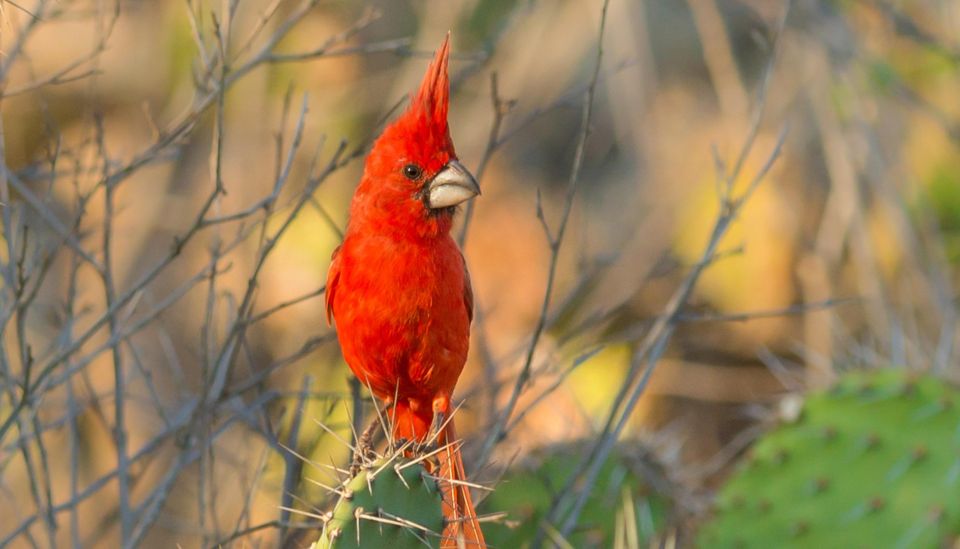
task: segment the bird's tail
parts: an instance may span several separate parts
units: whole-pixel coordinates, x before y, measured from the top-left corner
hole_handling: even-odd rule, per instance
[[[452,417],[438,436],[438,444],[441,445],[439,475],[444,493],[444,502],[443,511],[446,522],[441,548],[454,548],[473,549],[486,547],[483,535],[467,481],[457,436]]]
[[[459,442],[455,430],[453,418],[448,418],[435,443],[440,449],[438,453],[439,466],[437,475],[443,492],[443,512],[446,524],[442,535],[441,548],[474,549],[485,548],[486,546],[465,473]],[[431,422],[403,403],[396,403],[392,409],[393,437],[396,441],[401,439],[422,441],[428,436]]]

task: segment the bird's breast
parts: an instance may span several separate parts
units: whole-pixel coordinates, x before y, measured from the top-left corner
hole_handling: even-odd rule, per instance
[[[379,237],[346,239],[341,252],[341,273],[334,306],[338,334],[345,359],[360,379],[368,381],[380,398],[388,398],[399,392],[431,395],[440,390],[452,390],[466,359],[469,335],[469,318],[463,300],[465,277],[462,260],[456,248],[448,245],[434,246]]]

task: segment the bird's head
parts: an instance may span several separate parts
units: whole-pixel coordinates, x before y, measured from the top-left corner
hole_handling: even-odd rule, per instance
[[[406,111],[385,129],[374,145],[366,161],[364,176],[356,192],[351,210],[352,221],[378,225],[380,230],[397,230],[422,236],[438,236],[449,232],[456,206],[481,193],[476,180],[458,160],[449,132],[447,117],[449,101],[448,61],[449,51],[449,33],[427,70],[419,89],[412,99]]]

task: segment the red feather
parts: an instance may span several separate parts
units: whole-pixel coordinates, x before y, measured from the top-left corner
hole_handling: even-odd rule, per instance
[[[390,406],[395,439],[425,440],[437,412],[449,417],[451,396],[467,358],[473,303],[471,286],[463,257],[450,233],[454,208],[429,209],[423,199],[426,183],[457,158],[447,124],[449,89],[447,69],[449,50],[449,35],[438,51],[408,109],[378,137],[366,161],[364,173],[351,204],[349,224],[342,244],[334,253],[328,276],[326,293],[327,315],[335,317],[343,357],[359,380]],[[457,538],[472,546],[485,546],[468,488],[457,482],[466,480],[459,448],[452,446],[440,458],[440,477],[454,481],[446,483],[444,512],[448,519],[443,546],[457,547]],[[438,444],[457,443],[452,419],[439,435]],[[413,164],[423,171],[416,181],[404,174],[404,167]]]

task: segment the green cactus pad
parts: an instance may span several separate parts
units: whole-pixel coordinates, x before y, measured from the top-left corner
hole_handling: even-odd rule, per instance
[[[629,528],[643,544],[647,544],[665,524],[668,505],[666,497],[659,494],[647,481],[648,476],[655,475],[665,483],[667,479],[659,474],[658,467],[648,456],[627,457],[622,453],[614,453],[602,467],[598,480],[591,491],[574,533],[566,542],[576,548],[614,547],[619,531]],[[479,510],[481,514],[507,513],[506,521],[487,523],[484,529],[487,543],[492,547],[518,549],[530,547],[541,523],[557,494],[578,465],[583,449],[589,441],[581,443],[544,448],[525,463],[508,472],[484,500]]]
[[[320,538],[312,547],[316,549],[384,548],[395,549],[422,549],[426,547],[438,547],[444,521],[442,513],[442,495],[437,480],[426,471],[422,465],[399,457],[382,459],[363,469],[340,487],[341,494],[329,519],[326,523]]]
[[[880,370],[847,374],[833,389],[808,397],[797,420],[779,427],[758,441],[718,495],[712,518],[700,529],[697,546],[705,548],[740,547],[848,547],[935,548],[952,542],[960,532],[960,392],[934,377],[913,375],[900,370]]]

